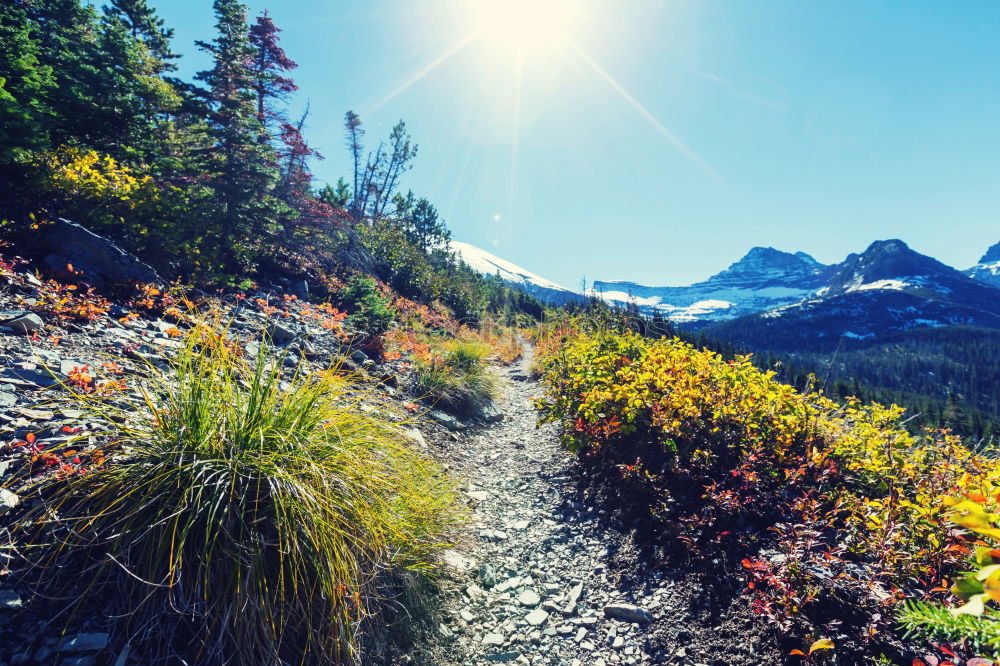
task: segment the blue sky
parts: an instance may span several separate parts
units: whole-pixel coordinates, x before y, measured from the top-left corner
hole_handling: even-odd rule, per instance
[[[1000,2],[913,0],[810,2],[798,0],[557,0],[526,47],[508,25],[523,19],[527,0],[251,0],[252,12],[269,9],[289,55],[301,65],[294,75],[301,89],[293,107],[312,104],[306,135],[328,158],[314,166],[318,179],[334,182],[350,168],[343,142],[342,116],[349,108],[361,113],[372,145],[402,117],[421,148],[404,185],[435,203],[457,239],[468,241],[567,286],[577,287],[582,279],[627,279],[646,284],[686,284],[716,273],[756,244],[809,253],[829,264],[877,239],[900,237],[917,250],[960,268],[969,267],[1000,235]],[[176,31],[175,49],[183,53],[181,74],[189,75],[208,64],[192,43],[213,38],[211,0],[154,0],[161,14]],[[416,81],[415,76],[463,42],[451,55]]]

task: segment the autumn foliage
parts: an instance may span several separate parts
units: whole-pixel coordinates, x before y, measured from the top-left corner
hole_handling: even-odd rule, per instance
[[[940,498],[992,492],[1000,476],[993,461],[973,453],[947,432],[929,430],[915,437],[902,428],[903,408],[851,401],[838,405],[816,391],[801,393],[754,367],[747,355],[728,360],[675,339],[648,340],[635,333],[573,331],[570,327],[544,339],[543,373],[548,395],[538,403],[544,420],[561,423],[564,445],[593,462],[611,469],[621,480],[621,492],[644,499],[666,535],[695,556],[720,562],[728,574],[743,580],[752,608],[785,634],[839,637],[869,654],[893,642],[894,610],[902,599],[930,598],[943,592],[942,581],[955,575],[970,550],[970,536],[948,527],[949,510]]]

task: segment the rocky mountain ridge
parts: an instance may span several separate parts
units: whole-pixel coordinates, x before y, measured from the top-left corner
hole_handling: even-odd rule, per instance
[[[841,340],[877,340],[889,334],[917,328],[959,326],[1000,329],[1000,289],[975,279],[932,258],[915,252],[899,240],[876,241],[861,254],[852,254],[836,268],[826,285],[801,301],[709,327],[710,334],[758,348],[791,350],[839,345]]]
[[[669,319],[681,323],[729,319],[799,301],[822,286],[831,268],[822,264],[806,253],[788,253],[769,247],[754,247],[741,259],[707,280],[684,287],[649,287],[630,282],[595,281],[592,292],[610,303],[622,305],[634,301],[647,315],[656,312]]]
[[[976,265],[964,271],[965,274],[977,280],[1000,287],[1000,241],[996,244],[991,246]]]

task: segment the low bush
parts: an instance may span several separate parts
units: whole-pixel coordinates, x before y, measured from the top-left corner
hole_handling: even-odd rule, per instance
[[[42,593],[79,595],[82,601],[98,599],[120,619],[122,635],[140,643],[142,663],[254,664],[354,662],[368,619],[381,610],[388,589],[401,581],[405,572],[428,569],[442,543],[442,533],[457,520],[454,489],[437,465],[410,449],[389,421],[358,406],[366,391],[333,373],[282,375],[281,358],[267,351],[247,360],[224,332],[200,326],[193,329],[168,372],[153,374],[139,402],[101,399],[96,393],[79,393],[73,398],[94,419],[110,425],[113,440],[102,447],[108,458],[84,473],[44,477],[34,488],[34,510],[22,522],[34,547]]]
[[[385,332],[395,319],[397,314],[390,304],[390,298],[380,292],[378,283],[372,278],[359,275],[355,275],[348,280],[346,285],[339,295],[342,302],[351,312],[348,319],[352,325],[372,337],[376,337]]]
[[[486,361],[494,351],[484,342],[466,337],[446,338],[439,336],[429,336],[428,342],[416,345],[413,355],[413,363],[416,391],[445,409],[460,416],[474,416],[492,401],[499,394],[499,380]]]
[[[993,463],[972,453],[946,432],[927,431],[917,438],[901,427],[902,409],[852,401],[841,406],[816,393],[800,393],[754,367],[747,356],[729,360],[674,339],[649,340],[631,332],[573,333],[572,327],[558,329],[544,342],[543,372],[548,394],[538,404],[544,420],[560,422],[565,446],[621,476],[620,491],[645,500],[667,534],[705,562],[716,561],[724,572],[740,571],[755,609],[782,631],[849,638],[854,646],[892,639],[893,607],[903,598],[927,598],[958,568],[968,538],[945,527],[947,510],[936,500],[947,494],[975,492],[1000,474]]]

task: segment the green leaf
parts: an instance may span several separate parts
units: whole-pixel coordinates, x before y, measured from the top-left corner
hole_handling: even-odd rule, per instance
[[[973,596],[982,593],[984,589],[982,583],[973,575],[969,575],[955,582],[951,589],[952,593],[967,601]]]

